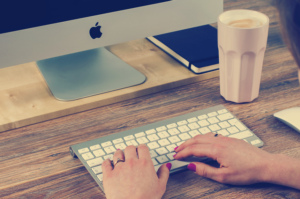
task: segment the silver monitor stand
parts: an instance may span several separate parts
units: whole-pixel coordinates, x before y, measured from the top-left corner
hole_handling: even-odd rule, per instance
[[[38,66],[47,83],[49,88],[56,99],[64,101],[68,101],[75,100],[91,96],[141,84],[146,81],[146,77],[141,73],[114,55],[103,47],[90,50],[43,60],[37,61]]]

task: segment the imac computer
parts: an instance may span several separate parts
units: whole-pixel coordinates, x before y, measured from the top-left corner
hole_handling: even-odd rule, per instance
[[[110,45],[132,40],[194,27],[216,22],[218,16],[223,10],[223,0],[110,0],[106,1],[96,0],[17,0],[13,1],[5,1],[0,3],[1,10],[0,15],[0,68],[32,62],[36,62],[38,67],[49,87],[54,97],[60,100],[73,100],[140,84],[146,81],[145,76],[108,51],[103,47]]]

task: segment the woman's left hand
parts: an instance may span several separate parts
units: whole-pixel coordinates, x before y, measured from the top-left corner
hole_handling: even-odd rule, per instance
[[[103,173],[103,183],[106,196],[109,199],[133,199],[137,198],[150,199],[161,199],[166,189],[166,185],[169,177],[169,171],[171,167],[170,163],[162,165],[158,171],[158,173],[156,173],[152,162],[148,147],[143,144],[137,147],[133,146],[129,146],[123,151],[121,150],[117,150],[114,155],[113,160],[114,164],[118,159],[124,160],[126,161],[117,163],[113,169],[110,160],[105,160],[102,165]]]

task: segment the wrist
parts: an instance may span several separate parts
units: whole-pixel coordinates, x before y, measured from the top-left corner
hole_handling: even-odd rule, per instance
[[[275,154],[271,155],[269,160],[267,160],[268,163],[266,164],[264,177],[263,182],[265,182],[282,185],[295,188],[300,190],[300,159],[290,157],[286,155],[282,154]]]
[[[282,163],[283,165],[284,160],[286,157],[285,155],[281,154],[270,154],[270,156],[269,157],[265,159],[265,163],[263,167],[261,182],[273,183],[277,184],[278,180],[279,178],[280,180],[280,170],[281,172],[283,168],[284,170]]]

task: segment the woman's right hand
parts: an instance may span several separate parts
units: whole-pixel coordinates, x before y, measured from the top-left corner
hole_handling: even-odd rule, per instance
[[[188,165],[189,169],[204,177],[206,177],[222,183],[238,185],[246,185],[266,181],[268,177],[266,172],[271,162],[274,162],[274,156],[271,154],[252,145],[245,142],[245,141],[218,135],[216,138],[214,133],[208,133],[208,134],[196,136],[180,145],[175,151],[177,153],[174,158],[177,160],[190,156],[204,157],[208,157],[215,160],[220,164],[220,168],[216,168],[200,162],[194,162]]]

